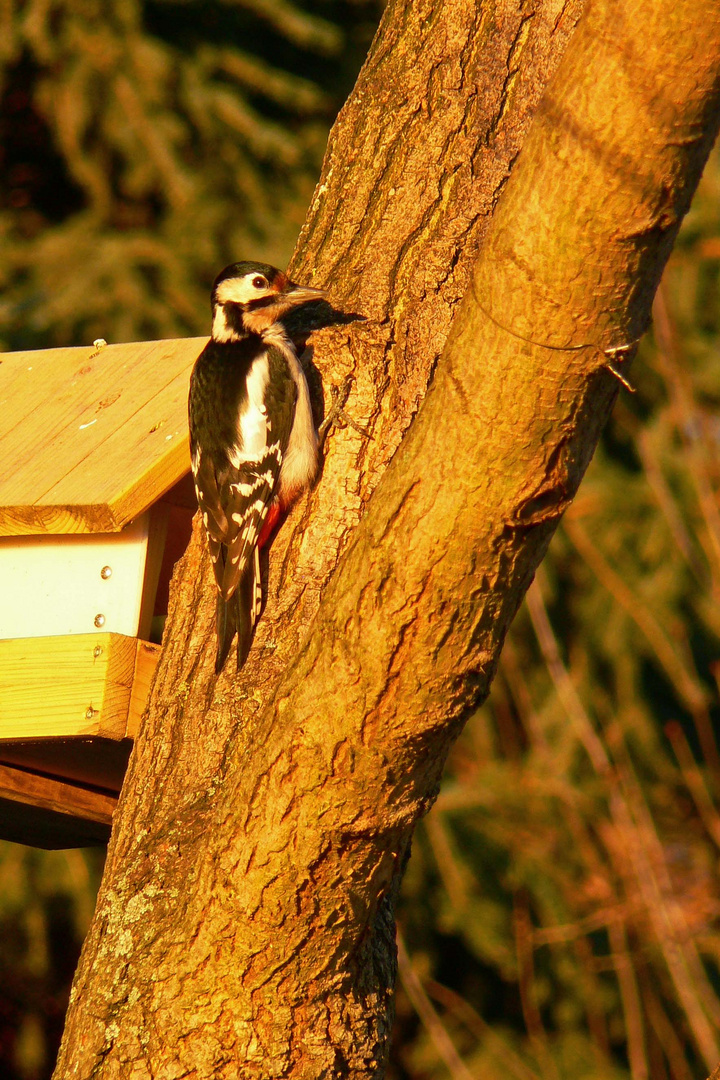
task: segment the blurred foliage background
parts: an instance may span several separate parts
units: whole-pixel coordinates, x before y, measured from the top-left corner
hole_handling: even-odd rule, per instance
[[[246,253],[262,253],[269,262],[285,266],[294,245],[319,171],[329,126],[353,84],[379,19],[381,0],[55,0],[3,0],[0,11],[0,347],[7,349],[90,343],[99,336],[113,342],[205,333],[208,321],[208,284],[222,266]]]
[[[399,910],[400,987],[389,1080],[688,1080],[706,1076],[720,1059],[720,758],[716,736],[720,714],[720,364],[720,156],[713,155],[656,301],[654,324],[631,371],[637,393],[622,392],[592,467],[509,636],[490,700],[471,720],[454,750],[440,800],[418,831]],[[220,266],[248,251],[283,266],[289,257],[317,175],[329,125],[353,82],[380,15],[379,0],[8,0],[0,9],[0,348],[12,349],[205,333],[208,284]],[[74,965],[91,913],[102,867],[102,851],[46,852],[0,844],[0,1075],[7,1080],[45,1080],[51,1073]]]

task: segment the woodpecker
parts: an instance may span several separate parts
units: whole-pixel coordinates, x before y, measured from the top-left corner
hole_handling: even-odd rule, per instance
[[[217,585],[217,674],[222,670],[237,632],[237,667],[240,671],[249,651],[262,600],[258,551],[282,513],[314,479],[318,465],[318,436],[314,425],[307,382],[295,350],[280,320],[294,306],[323,298],[323,291],[295,284],[281,271],[264,263],[241,261],[227,266],[215,279],[212,290],[212,337],[195,362],[190,384],[189,421],[192,470]]]

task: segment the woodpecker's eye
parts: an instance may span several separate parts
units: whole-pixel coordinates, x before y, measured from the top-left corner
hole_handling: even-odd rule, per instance
[[[261,289],[267,287],[267,282],[265,278],[261,276],[257,276],[252,280],[252,285],[257,289]]]

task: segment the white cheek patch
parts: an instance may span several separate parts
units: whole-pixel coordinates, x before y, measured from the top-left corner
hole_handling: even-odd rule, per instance
[[[216,300],[220,303],[232,302],[241,304],[245,304],[253,300],[267,296],[273,295],[274,290],[268,287],[257,289],[252,282],[260,275],[256,272],[240,278],[231,278],[224,281],[219,284],[216,291]]]
[[[214,341],[221,342],[226,342],[234,340],[237,336],[227,323],[224,309],[222,305],[218,304],[214,310],[212,329],[212,337]]]

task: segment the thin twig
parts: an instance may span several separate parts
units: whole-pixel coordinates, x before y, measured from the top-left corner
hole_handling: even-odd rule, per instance
[[[441,1004],[459,1020],[483,1045],[487,1052],[504,1065],[510,1074],[514,1075],[517,1080],[542,1080],[541,1075],[527,1065],[500,1034],[494,1030],[466,1000],[453,990],[433,980],[427,980],[426,985],[428,994]]]
[[[558,645],[549,621],[538,583],[537,577],[526,594],[526,604],[539,645],[559,697],[574,727],[579,740],[585,749],[597,773],[601,775],[607,774],[611,767],[607,753],[592,724],[583,706],[576,689],[560,657]]]
[[[707,763],[720,771],[720,760],[707,705],[707,695],[696,674],[691,672],[658,621],[638,594],[633,591],[609,564],[578,520],[566,517],[564,524],[564,531],[572,543],[601,583],[636,624],[655,653],[660,664],[693,718]]]
[[[628,1046],[628,1057],[633,1080],[648,1080],[649,1068],[645,1045],[645,1035],[640,997],[630,954],[624,925],[618,921],[609,925],[609,937],[613,953],[614,965],[620,991],[623,1008]]]
[[[534,977],[533,932],[527,895],[524,890],[516,890],[513,899],[513,922],[515,937],[518,972],[518,981],[522,1012],[529,1038],[542,1065],[544,1076],[551,1074],[559,1080],[559,1073],[555,1062],[550,1053],[541,1015],[535,999]]]
[[[716,591],[720,586],[720,511],[707,466],[707,461],[713,454],[713,448],[705,433],[702,415],[695,406],[692,390],[688,378],[678,363],[679,345],[666,295],[666,287],[661,283],[657,291],[653,308],[654,325],[658,344],[658,362],[671,393],[678,417],[677,430],[690,451],[694,466],[690,471],[707,529],[709,544],[704,545],[712,568]]]
[[[398,970],[403,987],[410,1001],[427,1031],[438,1053],[454,1080],[476,1080],[460,1057],[445,1027],[423,988],[421,982],[413,968],[402,936],[398,930],[397,938],[398,960]]]
[[[648,429],[643,429],[635,440],[648,484],[665,519],[678,549],[687,563],[699,585],[706,588],[708,584],[707,568],[702,564],[695,551],[691,537],[685,525],[684,519],[664,475]]]
[[[433,851],[437,868],[451,904],[459,916],[468,909],[468,892],[466,880],[466,873],[462,865],[458,863],[442,814],[435,809],[428,816],[425,821],[425,829]]]
[[[520,664],[511,635],[505,642],[500,659],[500,669],[508,694],[515,706],[530,740],[544,757],[549,757],[551,752],[537,712],[534,707],[523,669]]]
[[[720,816],[713,802],[701,771],[696,763],[682,727],[678,722],[670,722],[665,727],[665,732],[671,744],[681,770],[684,781],[707,832],[715,844],[720,850]]]
[[[660,1001],[647,979],[642,981],[642,995],[645,1008],[650,1024],[671,1068],[673,1080],[694,1080],[688,1064],[683,1045],[677,1034],[675,1026],[666,1014]]]

